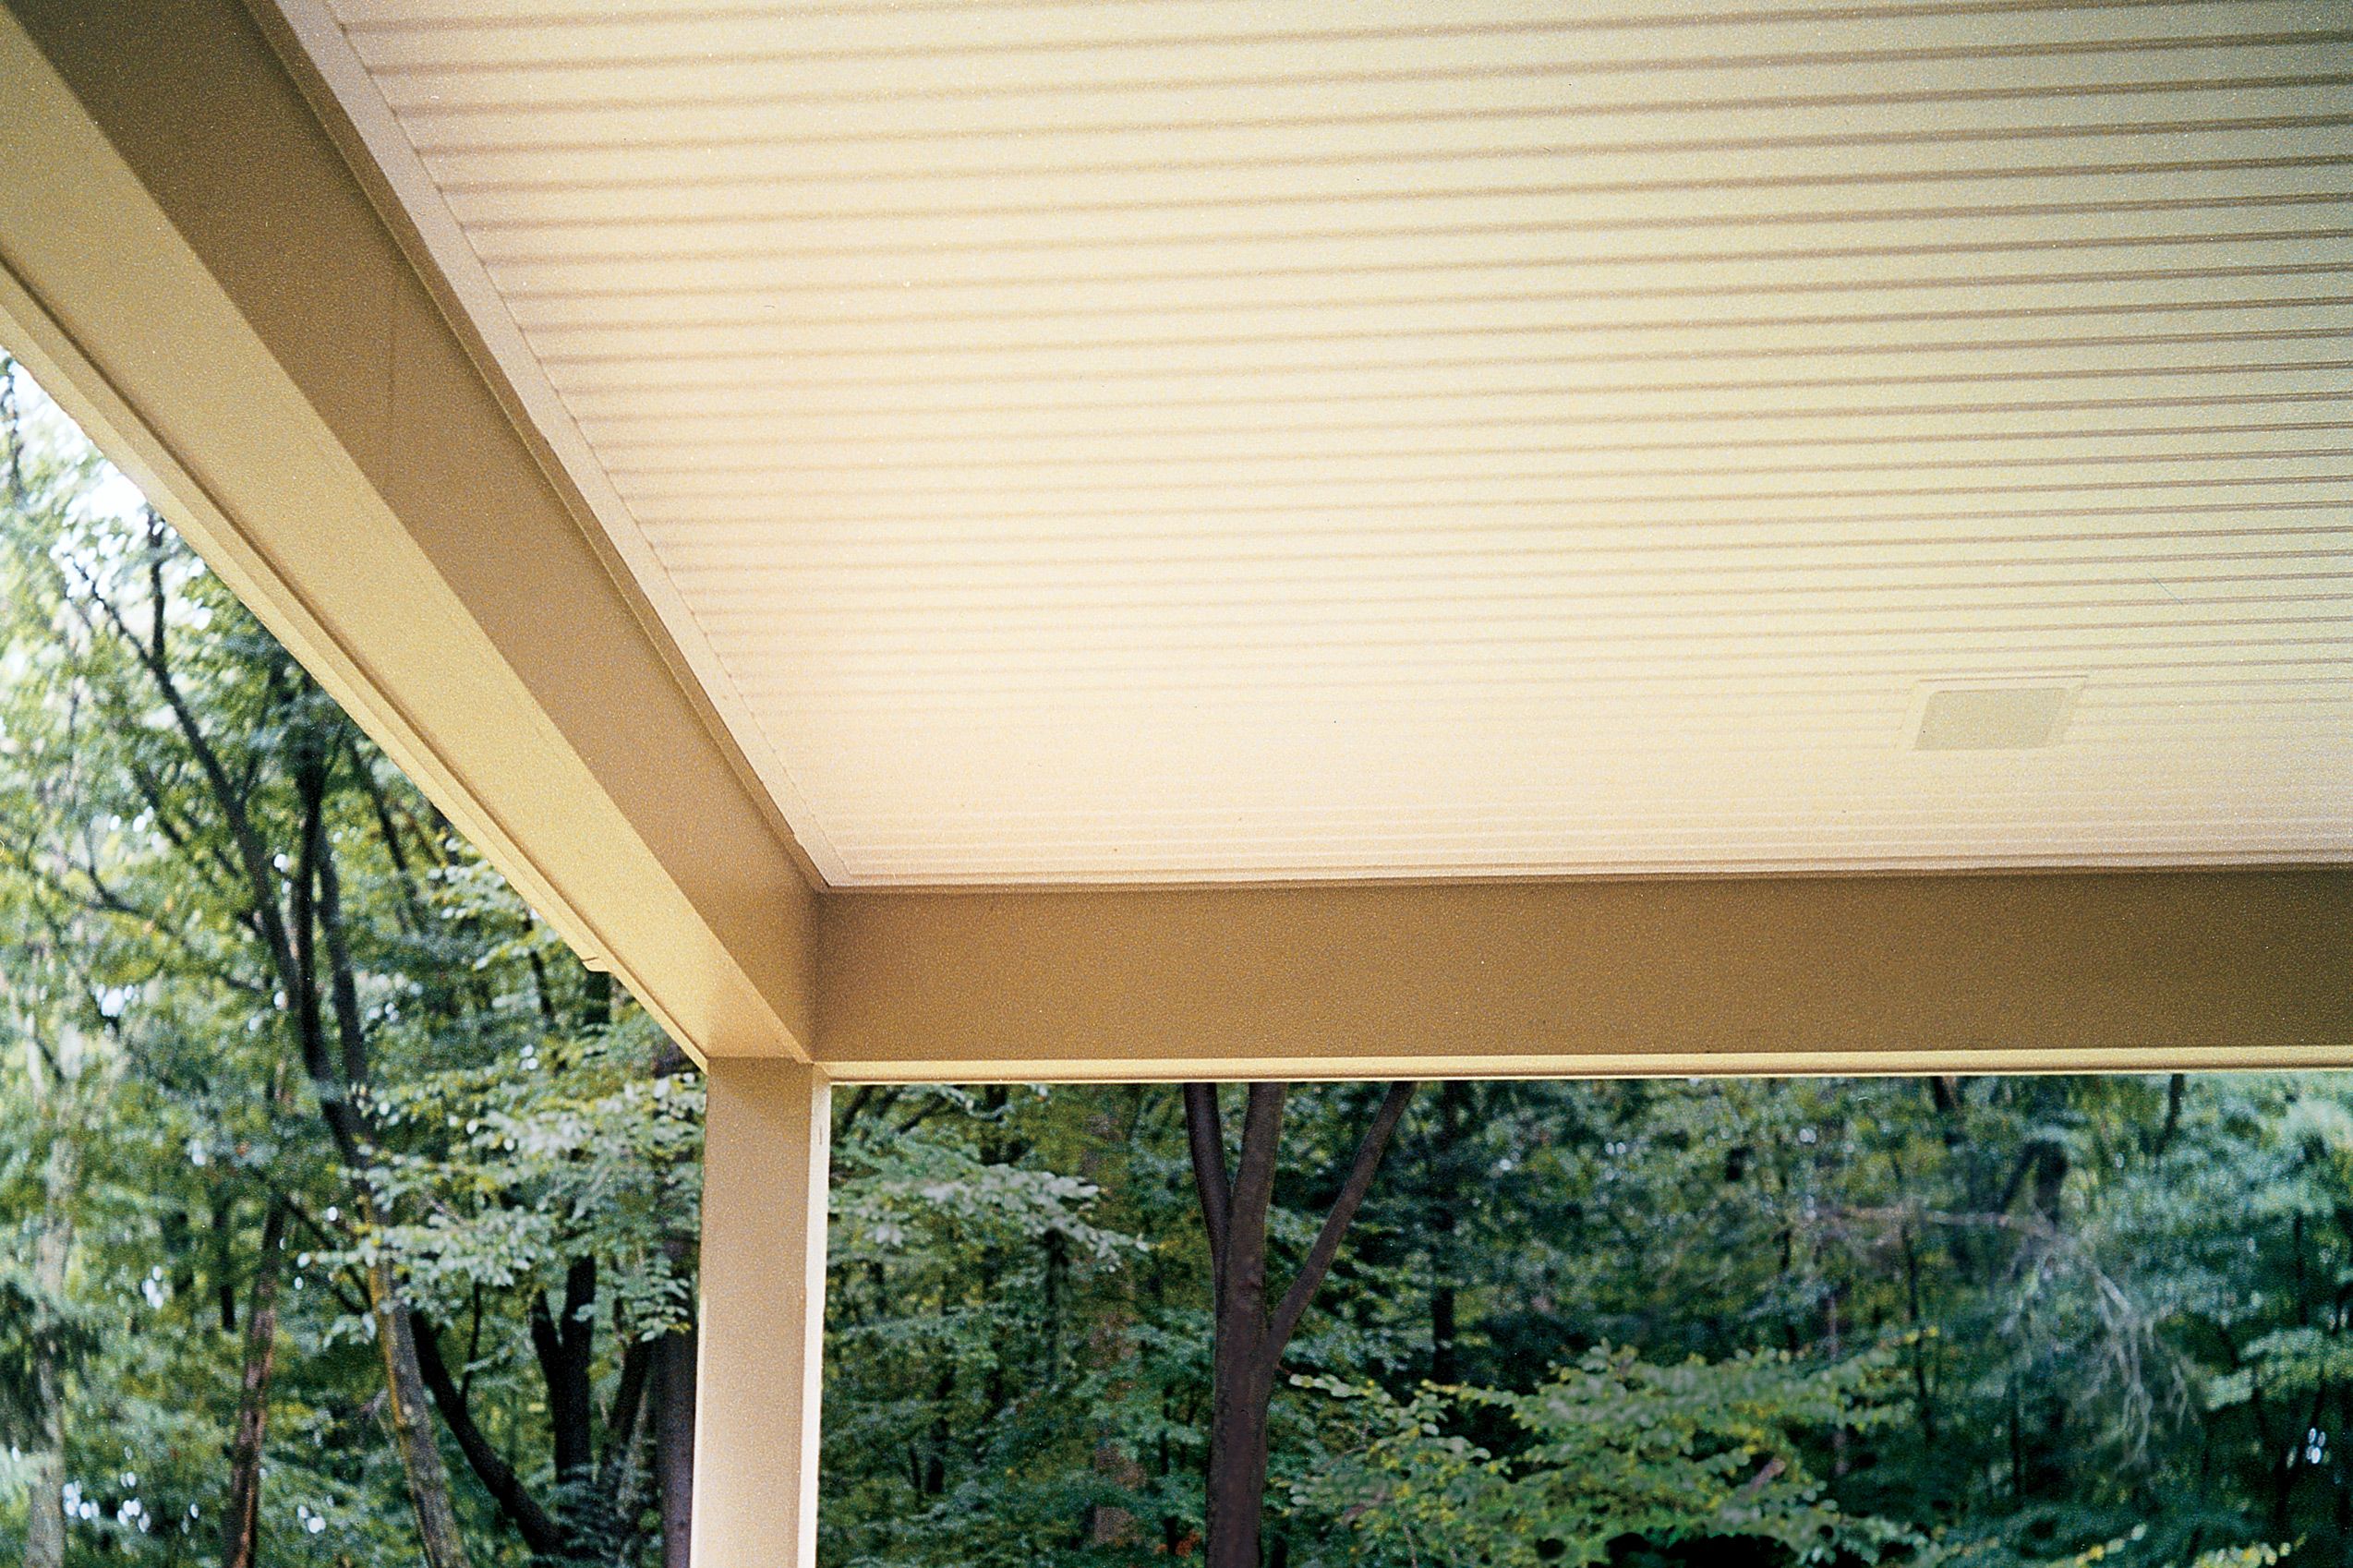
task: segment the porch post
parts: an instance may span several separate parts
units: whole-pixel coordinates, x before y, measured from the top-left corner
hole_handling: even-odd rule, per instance
[[[701,1302],[691,1561],[694,1568],[811,1568],[814,1555],[829,1129],[829,1087],[816,1068],[782,1060],[714,1058],[708,1067],[700,1275]]]

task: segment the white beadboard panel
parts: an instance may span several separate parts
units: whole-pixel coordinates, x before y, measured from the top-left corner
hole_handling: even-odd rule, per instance
[[[503,363],[823,871],[839,885],[1008,884],[2335,862],[2353,859],[2353,13],[2330,0],[280,0]],[[1973,684],[2070,693],[2056,739],[2021,751],[1914,749],[1926,693]]]

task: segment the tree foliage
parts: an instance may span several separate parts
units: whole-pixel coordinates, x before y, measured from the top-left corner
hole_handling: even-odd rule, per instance
[[[1356,1557],[1479,1565],[1579,1568],[1610,1561],[1616,1542],[1633,1539],[1665,1548],[1695,1541],[1768,1543],[1792,1564],[1875,1560],[1925,1543],[1919,1533],[1891,1521],[1844,1514],[1814,1468],[1824,1433],[1867,1430],[1900,1420],[1900,1374],[1890,1349],[1816,1367],[1778,1350],[1660,1366],[1634,1350],[1601,1345],[1524,1391],[1428,1388],[1402,1403],[1374,1381],[1355,1386],[1329,1377],[1301,1381],[1362,1409],[1327,1438],[1318,1464],[1293,1485],[1294,1507],[1338,1518],[1352,1529]],[[1466,1407],[1491,1411],[1510,1423],[1506,1458],[1462,1437],[1456,1415]]]
[[[2353,1221],[2340,1133],[2353,1087],[2332,1076],[1447,1084],[1418,1102],[1291,1354],[1274,1408],[1271,1563],[1905,1563],[2036,1568],[2076,1558],[2148,1568],[2285,1549],[2333,1562],[2348,1541],[2344,1346],[2353,1284]],[[928,1224],[903,1210],[871,1226],[851,1220],[863,1154],[839,1178],[827,1405],[825,1557],[839,1563],[1133,1563],[1197,1552],[1208,1381],[1208,1252],[1195,1214],[1181,1111],[1170,1089],[1119,1087],[1001,1092],[866,1091],[845,1101],[851,1143],[864,1150],[944,1142],[976,1184],[990,1167],[1081,1176],[1067,1215],[1029,1208],[1018,1225],[980,1225],[970,1191],[933,1188]],[[1291,1130],[1303,1151],[1270,1216],[1279,1266],[1306,1252],[1346,1152],[1378,1088],[1334,1085],[1294,1095]]]
[[[8,378],[0,569],[0,967],[12,1034],[0,1190],[20,1236],[0,1291],[0,1377],[28,1476],[21,1523],[33,1561],[149,1555],[174,1562],[634,1561],[653,1550],[645,1363],[688,1316],[700,1091],[685,1062],[573,959],[174,535],[16,375]],[[240,1484],[258,1500],[250,1540],[226,1518]],[[63,1513],[63,1543],[45,1541],[50,1513]]]

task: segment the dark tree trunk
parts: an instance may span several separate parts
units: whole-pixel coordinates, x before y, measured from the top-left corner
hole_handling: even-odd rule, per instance
[[[297,767],[297,786],[305,803],[305,838],[292,887],[294,970],[299,983],[296,1011],[304,1055],[329,1128],[354,1187],[355,1205],[364,1224],[373,1231],[384,1223],[374,1186],[372,1130],[352,1095],[368,1082],[368,1051],[355,974],[343,926],[338,870],[325,827],[326,757],[319,756]],[[379,1249],[366,1265],[365,1282],[386,1374],[386,1418],[407,1483],[427,1568],[466,1568],[468,1560],[450,1490],[448,1474],[435,1436],[410,1308],[402,1297],[389,1258]],[[332,1055],[318,1001],[319,957],[314,943],[325,948],[327,990],[335,1022]]]
[[[1252,1084],[1249,1090],[1240,1164],[1227,1195],[1225,1234],[1215,1294],[1211,1424],[1206,1493],[1207,1568],[1258,1568],[1267,1452],[1266,1429],[1277,1349],[1271,1348],[1266,1288],[1266,1228],[1279,1144],[1284,1084]],[[1222,1146],[1215,1155],[1222,1170]]]
[[[227,1507],[223,1518],[223,1568],[253,1568],[258,1552],[258,1525],[268,1411],[268,1391],[274,1362],[280,1247],[289,1212],[284,1198],[273,1197],[266,1212],[247,1318],[239,1403],[232,1448]]]
[[[544,1293],[535,1293],[530,1307],[529,1333],[548,1394],[559,1513],[567,1519],[567,1534],[578,1537],[594,1509],[595,1426],[593,1379],[594,1324],[591,1317],[597,1292],[597,1269],[594,1258],[580,1258],[568,1263],[561,1309],[551,1311]]]
[[[657,1341],[657,1359],[653,1373],[657,1402],[655,1442],[662,1537],[662,1568],[688,1568],[691,1538],[697,1336],[693,1327]]]
[[[152,599],[146,635],[136,632],[118,606],[101,597],[91,600],[151,677],[225,827],[248,899],[245,925],[257,937],[284,995],[296,1047],[320,1102],[320,1113],[355,1193],[354,1206],[363,1225],[373,1230],[382,1222],[370,1174],[374,1152],[368,1120],[352,1096],[366,1081],[367,1043],[355,977],[342,926],[337,870],[325,820],[329,777],[341,736],[299,721],[286,734],[284,759],[300,803],[300,841],[293,847],[293,866],[272,852],[247,804],[254,778],[234,778],[180,685],[171,660],[166,581],[159,564],[148,573]],[[365,1268],[368,1301],[386,1372],[387,1417],[411,1496],[425,1568],[465,1568],[468,1561],[451,1499],[447,1473],[433,1433],[407,1305],[400,1299],[390,1264],[380,1252]],[[160,563],[167,529],[151,508],[148,513],[151,558]],[[320,1005],[322,982],[332,1004],[332,1036]],[[293,683],[313,692],[297,675]]]
[[[1915,1412],[1925,1447],[1933,1452],[1938,1444],[1937,1415],[1927,1359],[1927,1342],[1922,1333],[1924,1320],[1918,1252],[1911,1224],[1907,1222],[1899,1232],[1905,1270],[1907,1325],[1913,1333],[1910,1358],[1915,1394]]]
[[[75,1211],[82,1179],[83,1152],[75,1110],[67,1101],[71,1089],[58,1083],[42,1182],[42,1210],[34,1247],[34,1276],[39,1295],[31,1368],[31,1425],[37,1444],[30,1454],[24,1562],[27,1568],[62,1568],[66,1553],[66,1526],[61,1490],[66,1478],[66,1396],[57,1343],[55,1308],[64,1298],[75,1233]],[[37,1095],[47,1080],[37,1072],[33,1076]]]
[[[1261,1538],[1267,1472],[1269,1409],[1283,1352],[1330,1267],[1415,1086],[1393,1084],[1360,1140],[1354,1161],[1312,1246],[1288,1289],[1270,1309],[1266,1254],[1267,1224],[1279,1150],[1285,1084],[1252,1084],[1248,1093],[1239,1164],[1228,1174],[1215,1084],[1188,1084],[1184,1092],[1192,1166],[1212,1256],[1213,1307],[1213,1383],[1206,1490],[1206,1568],[1261,1568]]]
[[[470,1466],[487,1492],[533,1551],[543,1556],[560,1551],[563,1543],[558,1521],[530,1495],[499,1448],[476,1422],[465,1393],[445,1362],[433,1324],[413,1321],[420,1377]]]
[[[603,1560],[617,1565],[638,1562],[650,1469],[647,1460],[648,1394],[658,1345],[635,1339],[624,1350],[615,1393],[605,1418],[606,1449],[597,1468],[596,1484],[606,1531],[597,1550]]]
[[[2178,1130],[2185,1102],[2187,1082],[2186,1073],[2176,1073],[2169,1076],[2165,1116],[2152,1150],[2153,1156],[2163,1157]]]
[[[1432,1346],[1430,1381],[1444,1387],[1459,1381],[1456,1232],[1464,1171],[1462,1128],[1470,1086],[1459,1080],[1441,1083],[1437,1096],[1439,1124],[1431,1161],[1431,1200],[1429,1215],[1432,1272],[1430,1314]]]
[[[436,1441],[418,1362],[413,1319],[386,1265],[378,1262],[367,1271],[366,1281],[386,1372],[387,1419],[409,1487],[423,1558],[428,1568],[465,1568],[467,1557],[449,1490],[447,1472]]]
[[[935,1497],[946,1494],[947,1461],[954,1439],[947,1411],[956,1389],[954,1363],[944,1363],[935,1379],[932,1395],[934,1416],[927,1431],[923,1460],[917,1475],[917,1489],[920,1496]]]
[[[224,1334],[235,1333],[237,1328],[237,1314],[234,1264],[234,1204],[229,1193],[223,1189],[212,1207],[211,1228],[215,1248],[217,1276],[215,1282],[216,1303],[221,1329]]]

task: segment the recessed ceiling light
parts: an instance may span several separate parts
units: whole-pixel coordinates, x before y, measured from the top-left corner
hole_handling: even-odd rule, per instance
[[[2077,688],[2069,684],[1949,685],[1929,689],[1919,709],[1913,734],[1914,750],[1927,751],[2039,749],[2056,742],[2064,729]]]

